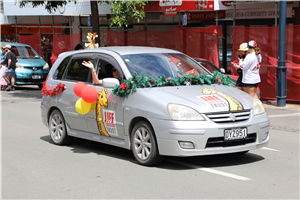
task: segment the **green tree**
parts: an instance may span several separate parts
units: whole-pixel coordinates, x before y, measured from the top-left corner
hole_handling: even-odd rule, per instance
[[[92,19],[91,17],[92,25],[92,31],[97,33],[100,36],[99,22],[98,9],[98,1],[100,4],[105,3],[111,6],[111,14],[113,14],[111,20],[111,26],[116,25],[119,27],[126,26],[127,28],[129,18],[132,17],[138,21],[145,17],[144,7],[150,2],[146,1],[128,1],[124,0],[114,1],[106,1],[102,0],[96,1],[91,0],[91,11]],[[46,10],[50,13],[57,10],[59,7],[64,6],[69,2],[74,2],[76,5],[76,0],[51,1],[51,0],[38,1],[32,0],[20,0],[19,3],[19,7],[23,8],[26,4],[31,3],[34,8],[41,5],[44,6]],[[100,37],[96,38],[96,43],[100,44]],[[153,1],[149,3],[151,6],[154,2]]]

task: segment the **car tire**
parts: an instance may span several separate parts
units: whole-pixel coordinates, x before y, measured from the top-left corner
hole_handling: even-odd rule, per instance
[[[145,121],[139,121],[134,127],[131,133],[131,147],[133,154],[135,158],[140,164],[148,166],[154,165],[159,163],[163,160],[163,156],[159,155],[157,144],[153,128],[152,127],[149,122]]]
[[[43,85],[41,84],[38,85],[38,86],[40,90],[42,89]]]
[[[51,114],[49,118],[49,133],[53,142],[58,145],[64,145],[70,142],[72,138],[73,137],[68,136],[67,133],[65,122],[64,118],[59,110],[55,109]]]

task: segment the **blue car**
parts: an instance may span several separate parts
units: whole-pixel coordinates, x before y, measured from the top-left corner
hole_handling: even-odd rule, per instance
[[[40,57],[36,51],[30,46],[25,44],[2,42],[1,44],[6,44],[11,45],[11,50],[16,56],[18,60],[16,64],[15,77],[15,85],[37,85],[41,90],[43,82],[45,81],[50,69],[49,70],[49,66],[42,57]]]

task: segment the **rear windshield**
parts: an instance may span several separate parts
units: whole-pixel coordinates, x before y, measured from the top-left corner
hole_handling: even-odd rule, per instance
[[[168,53],[154,53],[150,54],[138,54],[126,55],[122,56],[122,58],[127,66],[127,67],[133,77],[135,71],[140,76],[142,72],[145,75],[149,75],[153,77],[158,77],[158,75],[163,75],[166,77],[177,77],[178,74],[180,76],[179,70],[182,74],[186,75],[190,73],[199,73],[199,75],[202,71],[204,75],[211,75],[197,63],[184,54]]]
[[[17,58],[24,59],[40,59],[40,57],[31,47],[25,46],[13,46],[12,45],[11,50],[17,57]]]

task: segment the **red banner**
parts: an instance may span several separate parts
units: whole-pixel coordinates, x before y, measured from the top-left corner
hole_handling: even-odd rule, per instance
[[[232,56],[233,60],[237,59],[239,54],[242,54],[238,50],[240,44],[251,40],[255,40],[261,50],[262,60],[260,71],[261,82],[259,85],[261,92],[260,97],[266,99],[276,99],[276,69],[278,65],[278,51],[279,27],[239,27],[235,26],[233,29],[233,51]],[[285,55],[287,71],[287,100],[296,101],[300,101],[300,39],[300,25],[293,26],[286,26],[286,53]],[[233,75],[237,75],[236,69],[232,65],[231,70]]]
[[[120,32],[108,30],[107,40],[111,46],[149,46],[165,48],[173,49],[187,54],[192,57],[196,57],[201,58],[208,60],[213,63],[217,66],[219,66],[219,56],[218,54],[219,40],[218,36],[223,37],[222,30],[220,26],[209,26],[209,27],[194,29],[196,28],[189,28],[177,27],[170,31],[153,31],[143,30],[135,32]]]

